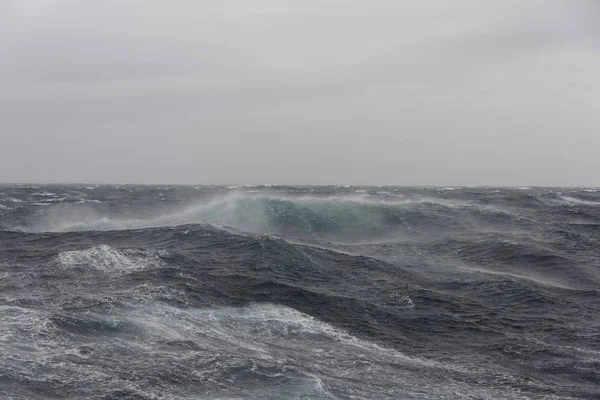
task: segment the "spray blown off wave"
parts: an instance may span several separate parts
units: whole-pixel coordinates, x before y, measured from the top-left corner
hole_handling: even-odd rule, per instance
[[[223,398],[276,399],[438,399],[455,398],[500,399],[590,399],[600,397],[600,347],[598,313],[600,309],[600,192],[595,189],[528,189],[299,187],[1,186],[0,191],[0,397],[16,399],[157,399]]]

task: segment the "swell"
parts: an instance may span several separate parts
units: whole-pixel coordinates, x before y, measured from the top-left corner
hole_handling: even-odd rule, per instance
[[[528,356],[515,353],[514,341],[526,334],[560,347],[559,360],[569,359],[573,368],[572,376],[590,388],[589,364],[560,349],[568,344],[588,352],[589,344],[585,337],[596,333],[592,322],[573,323],[575,315],[593,321],[597,293],[563,290],[503,277],[476,276],[467,281],[448,275],[443,283],[421,273],[418,265],[410,266],[303,245],[264,235],[239,235],[210,226],[188,225],[121,231],[34,233],[5,232],[1,236],[14,246],[8,255],[16,263],[31,266],[25,271],[10,270],[0,284],[0,293],[7,294],[11,285],[36,294],[35,306],[43,309],[43,316],[22,310],[30,319],[44,319],[46,326],[59,331],[55,336],[76,344],[75,360],[82,356],[88,366],[94,363],[88,358],[111,360],[113,366],[128,372],[124,361],[115,357],[115,352],[123,352],[127,359],[135,360],[136,381],[145,383],[148,376],[157,383],[170,379],[193,379],[193,372],[171,375],[136,356],[135,349],[144,352],[144,360],[158,360],[158,354],[143,345],[149,339],[155,349],[191,349],[196,368],[205,372],[213,362],[198,358],[199,349],[217,347],[251,352],[255,359],[276,349],[290,349],[295,361],[301,356],[326,368],[330,359],[321,356],[345,352],[354,356],[358,350],[366,359],[388,353],[410,356],[409,364],[386,358],[383,365],[396,365],[392,379],[401,371],[422,371],[412,361],[418,357],[420,365],[452,365],[443,349],[458,348],[472,356],[469,369],[481,371],[473,378],[487,382],[502,378],[495,369],[510,370],[517,364],[524,368],[530,366]],[[245,376],[257,378],[253,371],[285,374],[284,370],[247,366],[244,360],[228,365],[222,359],[220,368],[208,376]],[[545,376],[535,371],[528,374],[538,383],[523,383],[523,390],[535,392]],[[306,349],[294,346],[304,337],[323,351],[306,355]],[[480,249],[465,247],[463,256],[484,263]],[[442,371],[445,377],[465,379],[458,367]],[[123,338],[142,341],[129,348],[118,347]],[[525,254],[531,249],[516,246],[508,251],[501,247],[495,250]],[[455,244],[447,243],[448,248],[436,249],[441,254],[455,250]],[[534,258],[530,261],[551,266],[552,260]],[[27,303],[11,300],[10,307],[24,308]],[[172,359],[161,358],[171,368],[179,369]],[[386,371],[376,371],[369,379],[379,379]],[[217,318],[216,331],[205,331]],[[266,336],[269,352],[261,350]],[[60,350],[61,341],[47,345]],[[553,316],[547,315],[548,306],[553,309]],[[130,393],[145,393],[140,387]],[[84,379],[96,379],[92,372]],[[494,247],[493,240],[483,245]],[[336,372],[327,370],[326,377]],[[91,339],[97,346],[88,346]],[[38,335],[48,335],[45,329]]]
[[[10,254],[16,258],[31,261],[33,257],[41,263],[53,258],[59,269],[44,272],[47,283],[63,280],[72,273],[96,283],[100,276],[112,298],[121,290],[126,299],[129,289],[150,283],[165,286],[179,295],[155,294],[164,301],[199,307],[213,304],[240,305],[256,302],[266,302],[285,305],[349,330],[358,336],[400,347],[411,346],[426,350],[420,343],[434,331],[439,335],[436,340],[462,340],[460,331],[472,330],[473,342],[482,341],[499,328],[481,323],[471,325],[464,317],[495,308],[504,314],[542,305],[556,304],[556,294],[539,286],[512,280],[488,279],[479,275],[480,282],[453,285],[451,292],[445,284],[436,286],[432,280],[411,269],[364,256],[355,256],[324,249],[292,244],[284,240],[263,236],[242,236],[209,227],[188,226],[177,228],[157,228],[133,231],[91,232],[84,239],[77,233],[29,234],[11,234],[38,247],[34,257],[24,252]],[[55,299],[60,304],[72,304],[75,298],[81,299],[89,288],[84,285],[62,299]],[[82,306],[106,307],[106,302],[83,301]],[[529,322],[540,316],[531,315]],[[93,290],[103,290],[101,284]]]
[[[574,252],[572,242],[574,234],[559,230],[555,233],[533,234],[494,234],[440,239],[425,244],[423,248],[448,262],[453,261],[460,268],[470,272],[479,272],[483,274],[490,274],[511,279],[522,279],[542,286],[576,290],[584,290],[593,289],[600,275],[594,266],[598,259],[592,247],[583,247]]]
[[[156,227],[172,227],[190,224],[208,224],[237,231],[277,235],[305,240],[313,239],[352,243],[368,240],[382,240],[399,236],[426,237],[467,232],[474,229],[485,229],[495,226],[510,229],[530,229],[533,220],[519,212],[469,201],[424,197],[387,199],[365,195],[325,196],[293,196],[277,194],[263,195],[244,193],[232,193],[225,195],[219,195],[211,199],[175,208],[158,203],[146,204],[132,215],[129,207],[123,210],[109,204],[64,204],[36,209],[24,209],[5,219],[14,221],[12,226],[4,226],[3,230],[18,230],[32,232],[64,232],[128,230]]]

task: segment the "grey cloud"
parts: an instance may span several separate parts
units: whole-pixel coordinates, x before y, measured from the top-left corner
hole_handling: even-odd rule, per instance
[[[597,185],[600,118],[595,110],[600,92],[600,58],[589,8],[597,9],[593,2],[539,1],[471,1],[442,2],[352,1],[223,1],[124,1],[84,2],[52,0],[36,2],[4,4],[4,34],[0,40],[0,85],[0,181],[47,181],[215,183],[285,183]]]

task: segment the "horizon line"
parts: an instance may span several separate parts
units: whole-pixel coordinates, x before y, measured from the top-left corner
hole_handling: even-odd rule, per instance
[[[273,183],[163,183],[108,182],[47,182],[23,181],[21,182],[0,182],[0,185],[5,186],[14,185],[18,186],[27,185],[67,186],[76,185],[103,186],[171,186],[194,187],[196,186],[232,188],[237,187],[292,187],[296,186],[313,187],[338,187],[342,188],[359,187],[387,187],[410,188],[499,188],[513,189],[534,188],[588,188],[599,189],[600,185],[529,185],[525,184],[521,185],[475,184],[459,184],[455,185],[451,184],[351,184],[331,183],[327,184]]]

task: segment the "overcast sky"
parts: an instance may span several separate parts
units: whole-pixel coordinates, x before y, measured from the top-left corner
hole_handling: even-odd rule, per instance
[[[0,5],[0,182],[381,184],[418,185],[600,185],[600,1],[592,0],[369,0],[101,0],[1,0]]]

